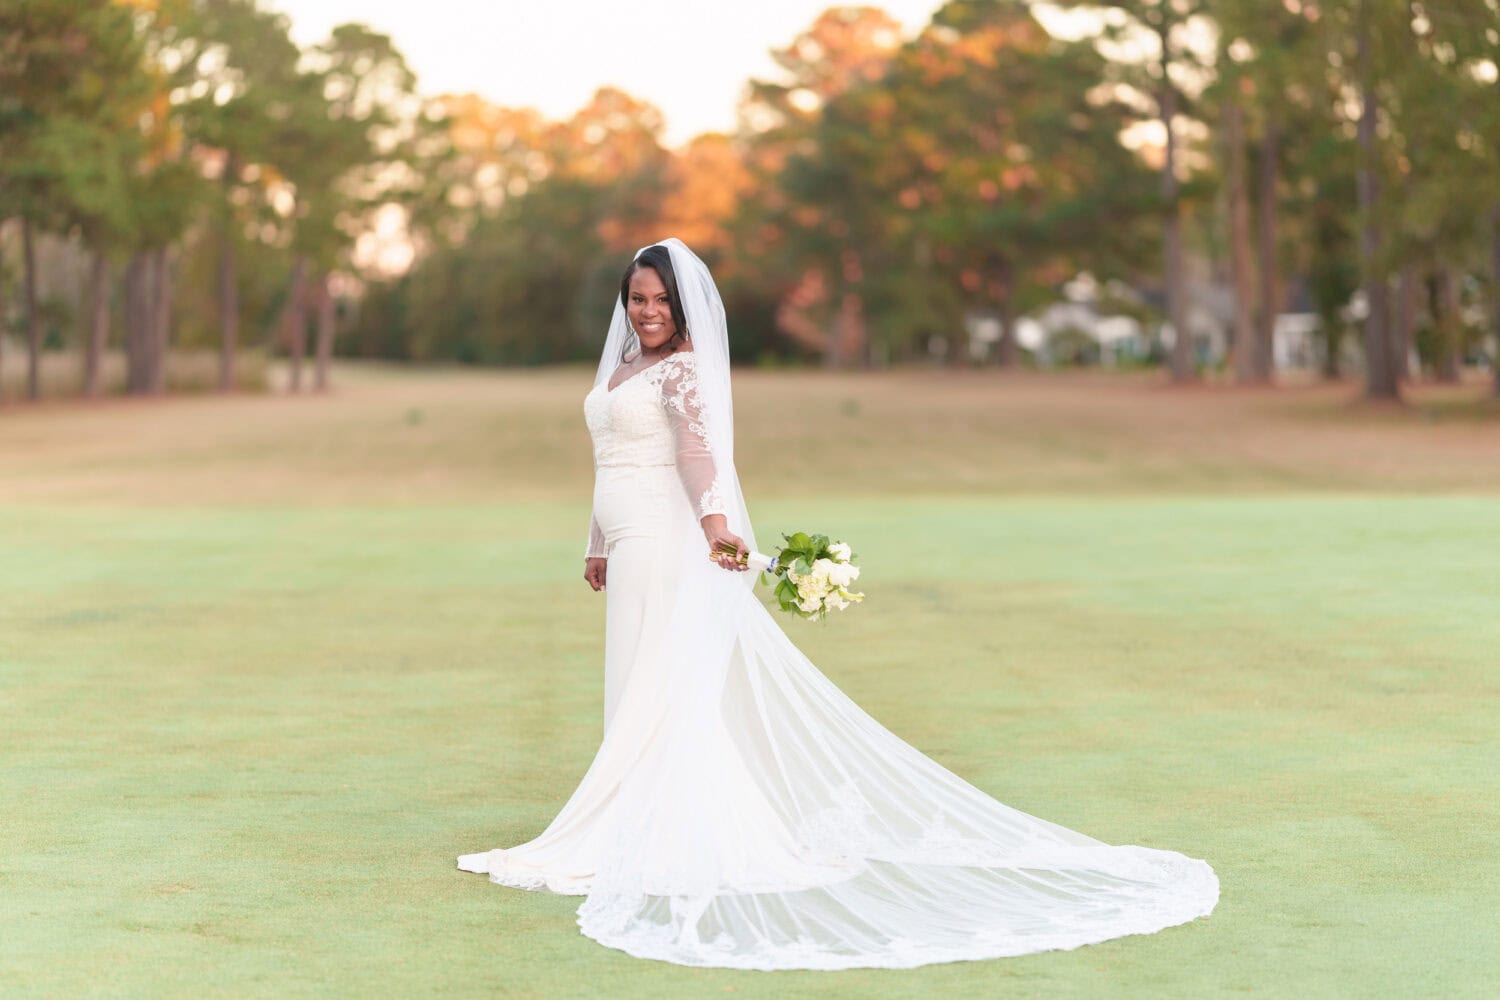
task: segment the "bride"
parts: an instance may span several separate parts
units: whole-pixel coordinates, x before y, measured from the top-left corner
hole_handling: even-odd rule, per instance
[[[681,241],[670,239],[639,252],[625,274],[593,388],[583,400],[597,471],[584,579],[606,594],[604,740],[578,788],[542,835],[520,846],[461,856],[457,866],[508,886],[584,896],[577,918],[582,934],[635,956],[689,965],[760,969],[900,968],[1069,948],[1180,924],[1212,912],[1218,897],[1217,877],[1207,863],[1165,850],[1109,845],[1007,807],[935,763],[882,727],[827,680],[778,627],[731,556],[706,556],[717,541],[750,552],[756,544],[735,469],[727,328],[721,299],[706,266]]]

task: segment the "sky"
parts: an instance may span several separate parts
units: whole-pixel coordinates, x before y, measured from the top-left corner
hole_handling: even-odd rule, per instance
[[[566,118],[579,109],[599,86],[614,85],[661,108],[666,120],[666,144],[676,146],[703,131],[728,131],[734,127],[736,107],[747,79],[777,77],[768,50],[786,45],[834,0],[267,0],[266,6],[289,15],[295,40],[304,45],[321,41],[336,24],[357,20],[391,36],[418,76],[419,90],[426,95],[474,92],[499,105],[534,107],[550,118]],[[941,0],[884,0],[879,4],[913,33],[925,25]]]

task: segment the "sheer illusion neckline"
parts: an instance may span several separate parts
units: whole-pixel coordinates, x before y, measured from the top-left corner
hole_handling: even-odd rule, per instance
[[[689,356],[695,352],[689,350],[681,350],[656,361],[649,365],[629,375],[614,385],[610,385],[608,379],[605,383],[606,394],[612,393],[637,377],[653,369],[685,356]]]

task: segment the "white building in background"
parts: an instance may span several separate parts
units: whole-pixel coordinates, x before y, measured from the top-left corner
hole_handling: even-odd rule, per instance
[[[1016,320],[1017,345],[1033,356],[1041,367],[1083,363],[1113,367],[1128,360],[1145,360],[1153,353],[1152,333],[1141,320],[1121,307],[1142,311],[1145,304],[1137,290],[1122,282],[1112,281],[1102,285],[1091,275],[1084,272],[1063,286],[1063,298]],[[971,359],[982,362],[994,357],[1001,334],[1001,321],[992,312],[969,313],[965,321]],[[1218,333],[1210,313],[1198,308],[1191,314],[1194,336],[1205,350],[1212,350]],[[1167,324],[1161,332],[1165,347],[1170,347],[1175,334]]]
[[[1276,317],[1272,332],[1272,354],[1274,370],[1279,371],[1314,369],[1320,366],[1324,347],[1319,335],[1320,321],[1315,313],[1283,313]]]
[[[1085,272],[1063,286],[1063,298],[1016,320],[1016,342],[1043,367],[1082,363],[1113,367],[1122,363],[1167,355],[1175,344],[1177,333],[1170,321],[1153,327],[1137,318],[1149,305],[1138,290],[1120,281],[1102,284]],[[1189,326],[1199,364],[1218,365],[1227,359],[1231,344],[1233,301],[1231,288],[1220,282],[1200,281],[1191,284]],[[1309,312],[1289,312],[1278,315],[1273,328],[1273,365],[1277,372],[1320,367],[1324,348],[1318,316]],[[1001,321],[991,312],[975,312],[964,319],[971,359],[981,362],[994,358],[1001,335]]]

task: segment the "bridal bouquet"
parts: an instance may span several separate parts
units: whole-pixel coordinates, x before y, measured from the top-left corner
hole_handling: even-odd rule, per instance
[[[760,571],[776,582],[773,594],[781,610],[796,614],[807,620],[819,620],[833,610],[842,610],[863,600],[864,594],[849,590],[860,571],[852,562],[854,556],[849,546],[842,542],[831,542],[826,535],[799,532],[790,536],[782,535],[786,543],[773,557],[755,551],[740,559],[741,564]],[[735,550],[724,545],[718,551],[735,556]]]

